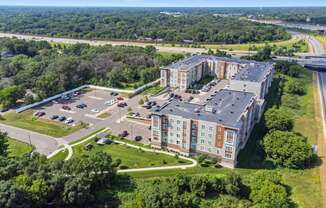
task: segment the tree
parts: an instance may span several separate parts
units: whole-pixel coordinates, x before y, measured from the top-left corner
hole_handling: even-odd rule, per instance
[[[8,144],[8,139],[7,134],[8,133],[0,132],[0,156],[7,156]]]
[[[277,130],[288,131],[292,129],[293,127],[293,119],[289,117],[288,113],[282,108],[278,109],[275,106],[264,113],[266,125],[269,130]]]
[[[263,148],[267,155],[267,159],[272,161],[276,166],[280,166],[290,168],[303,168],[307,166],[311,160],[313,155],[311,146],[310,146],[305,138],[292,132],[274,131],[264,137],[263,142]]]
[[[304,95],[305,93],[305,89],[304,84],[298,81],[292,80],[291,80],[287,82],[285,86],[285,90],[287,93],[299,95]]]
[[[0,103],[1,103],[3,107],[10,107],[15,105],[17,100],[20,98],[22,98],[24,96],[24,92],[22,88],[18,86],[14,85],[10,86],[9,86],[0,90]]]
[[[253,186],[250,194],[250,198],[255,206],[255,207],[268,208],[276,208],[274,207],[283,208],[288,208],[290,205],[288,198],[286,188],[281,185],[276,184],[269,181],[264,181],[263,183],[258,186]]]

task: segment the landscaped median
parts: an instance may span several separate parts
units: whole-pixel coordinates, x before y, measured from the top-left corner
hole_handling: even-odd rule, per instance
[[[51,136],[56,137],[61,137],[66,136],[83,128],[85,128],[85,125],[81,124],[79,124],[75,126],[69,126],[65,124],[53,121],[48,119],[38,118],[34,117],[33,114],[37,111],[33,110],[27,110],[25,111],[20,113],[12,112],[6,113],[5,115],[1,116],[0,123],[32,131]]]
[[[98,152],[105,152],[111,155],[112,158],[115,163],[119,163],[118,167],[121,169],[117,172],[133,172],[153,170],[182,169],[193,167],[195,167],[197,164],[196,160],[188,158],[173,154],[174,153],[165,152],[148,148],[141,144],[124,139],[120,139],[114,136],[109,136],[107,137],[113,141],[113,143],[104,145],[98,145],[96,142],[96,134],[108,131],[108,129],[103,129],[96,132],[83,139],[73,143],[69,145],[71,147],[72,153],[71,158],[78,157],[86,157],[90,155],[95,154]],[[70,159],[69,154],[71,154],[67,146],[63,148],[56,152],[58,153],[50,156],[52,160],[64,160]],[[84,147],[87,145],[92,145],[92,148],[88,150]]]

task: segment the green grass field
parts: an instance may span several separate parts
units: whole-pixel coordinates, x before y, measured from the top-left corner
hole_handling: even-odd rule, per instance
[[[36,110],[28,110],[21,113],[11,112],[6,114],[0,119],[0,123],[2,123],[16,127],[21,128],[55,137],[61,137],[66,136],[70,134],[83,128],[84,126],[79,124],[74,127],[68,126],[62,123],[45,119],[40,118],[38,119],[33,116],[34,111]]]
[[[31,152],[32,152],[33,149],[31,145],[19,141],[11,138],[9,138],[8,141],[9,146],[8,147],[8,152],[10,157],[21,156],[22,156]]]
[[[163,90],[163,86],[162,88],[159,84],[154,86],[153,86],[149,88],[148,88],[141,93],[141,95],[150,95],[148,96],[154,95],[158,93]]]
[[[271,46],[275,45],[280,47],[281,46],[289,47],[298,42],[300,40],[296,39],[291,39],[291,40],[272,42],[260,43],[242,44],[215,44],[203,45],[205,48],[210,49],[229,50],[248,51],[249,51],[249,48],[254,48],[257,50],[262,48],[267,44],[271,45]],[[308,48],[308,46],[304,47],[302,47],[300,52],[307,52]]]
[[[153,167],[164,166],[179,165],[188,164],[189,162],[181,159],[177,159],[171,156],[166,155],[157,153],[149,152],[145,152],[135,148],[129,147],[125,145],[115,144],[100,146],[94,142],[90,142],[95,146],[92,150],[88,151],[84,149],[84,144],[79,145],[73,148],[74,153],[73,157],[79,157],[85,155],[93,154],[97,152],[106,152],[112,156],[113,160],[121,159],[123,165],[129,168],[136,168]]]

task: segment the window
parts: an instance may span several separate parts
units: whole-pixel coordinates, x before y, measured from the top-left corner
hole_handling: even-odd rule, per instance
[[[177,127],[177,131],[180,131],[180,127]]]
[[[208,141],[208,144],[211,145],[212,145],[212,141]]]
[[[228,146],[226,146],[225,149],[225,151],[230,152],[232,153],[233,149],[232,147]]]
[[[214,136],[212,134],[208,134],[208,137],[211,138]]]
[[[203,150],[204,150],[204,146],[201,146],[200,149]]]
[[[213,131],[213,127],[209,127],[209,131]]]
[[[225,158],[230,158],[228,159],[232,158],[232,155],[228,153],[225,153]]]
[[[177,120],[177,124],[180,124],[180,122],[181,121]]]
[[[180,138],[180,134],[176,134],[176,137],[179,138]]]
[[[204,125],[202,125],[201,128],[204,129],[207,127]]]
[[[211,148],[206,149],[209,151],[207,152],[211,152]]]
[[[204,144],[205,142],[202,138],[201,140],[201,144]]]
[[[176,141],[177,144],[180,144],[180,141]]]
[[[173,137],[175,135],[172,133],[170,133],[170,136]]]
[[[230,131],[227,131],[227,141],[226,139],[227,143],[233,143],[234,132]]]
[[[201,137],[205,137],[205,133],[203,132],[201,132]]]

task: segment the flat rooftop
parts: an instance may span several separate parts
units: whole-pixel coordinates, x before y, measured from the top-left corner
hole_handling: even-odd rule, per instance
[[[195,55],[188,57],[181,60],[168,66],[164,67],[165,68],[173,70],[188,70],[206,61],[210,60],[221,61],[232,62],[242,64],[247,64],[251,63],[249,61],[236,58],[216,57],[218,56],[208,55]]]
[[[246,109],[249,104],[254,101],[255,96],[253,93],[236,91],[224,89],[212,95],[211,100],[204,105],[192,104],[187,102],[183,102],[178,100],[173,100],[160,108],[153,108],[152,113],[160,115],[173,115],[180,116],[187,119],[198,120],[202,120],[210,122],[222,124],[225,126],[236,128],[240,128],[240,118],[242,114]]]
[[[235,80],[247,81],[254,82],[260,82],[266,78],[266,77],[271,71],[273,67],[273,64],[271,63],[254,62],[247,65],[238,72],[232,79]]]

